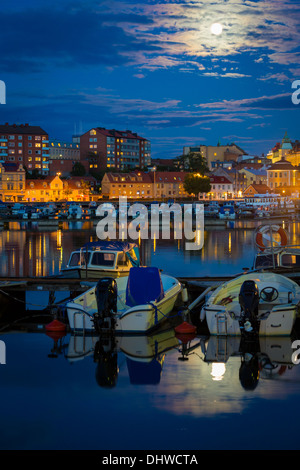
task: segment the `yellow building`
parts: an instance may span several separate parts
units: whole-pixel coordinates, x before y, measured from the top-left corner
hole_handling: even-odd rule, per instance
[[[168,198],[172,199],[187,196],[184,190],[183,185],[185,176],[185,172],[158,172],[154,171],[147,173],[143,172],[121,173],[106,173],[102,180],[102,195],[111,199],[122,196],[135,199],[161,199]]]
[[[19,165],[15,163],[6,162],[4,163],[0,163],[0,199],[5,202],[13,201],[14,202],[22,201],[25,194],[25,171],[22,165]]]
[[[237,162],[239,157],[243,155],[247,155],[247,153],[237,145],[233,143],[225,145],[217,144],[219,145],[213,146],[202,145],[193,147],[183,147],[183,155],[186,156],[190,153],[200,153],[206,161],[210,170],[214,169],[212,163],[218,161],[220,162],[233,161]]]
[[[284,157],[282,159],[271,165],[267,170],[267,183],[271,190],[281,187],[295,187],[297,182],[297,175],[298,169],[294,166],[288,161]]]
[[[110,199],[118,198],[122,196],[124,197],[137,199],[142,198],[153,198],[153,183],[151,178],[150,173],[138,172],[137,173],[133,172],[134,173],[106,173],[102,180],[101,186],[102,190],[102,194]]]
[[[76,177],[63,180],[57,175],[55,176],[50,176],[44,179],[34,179],[26,181],[26,190],[25,199],[29,202],[44,202],[67,201],[79,201],[90,200],[90,181],[83,177]]]

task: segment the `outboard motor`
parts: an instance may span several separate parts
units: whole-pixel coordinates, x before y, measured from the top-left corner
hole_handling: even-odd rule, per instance
[[[103,331],[103,329],[107,330],[111,330],[114,325],[114,320],[113,316],[117,313],[117,298],[118,294],[116,281],[112,278],[103,278],[99,280],[95,289],[95,293],[97,304],[97,312],[94,316],[94,324],[95,330],[99,333]]]
[[[241,308],[241,318],[240,325],[242,332],[247,333],[257,334],[259,330],[258,314],[259,296],[259,290],[255,282],[251,280],[248,280],[243,283],[240,290],[239,297],[239,301]]]

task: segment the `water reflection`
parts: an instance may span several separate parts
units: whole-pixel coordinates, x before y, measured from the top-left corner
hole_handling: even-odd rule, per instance
[[[186,335],[177,335],[172,327],[157,332],[149,336],[112,336],[100,338],[96,336],[68,335],[47,334],[55,341],[49,357],[57,357],[62,353],[70,364],[75,364],[88,358],[93,360],[97,384],[101,387],[116,387],[121,365],[126,368],[131,385],[161,385],[160,392],[156,398],[158,406],[162,406],[159,397],[164,389],[168,395],[168,401],[163,405],[177,414],[176,408],[172,409],[173,396],[176,403],[179,397],[184,405],[181,409],[185,414],[191,412],[198,415],[219,413],[220,409],[216,405],[208,410],[202,405],[213,396],[217,399],[220,389],[223,402],[221,406],[229,412],[232,398],[243,397],[243,391],[253,391],[257,389],[260,395],[272,396],[274,391],[271,387],[263,385],[259,390],[258,383],[272,380],[293,382],[295,376],[294,371],[298,372],[295,384],[299,385],[300,369],[293,362],[293,339],[289,337],[260,337],[255,340],[247,341],[239,337],[226,337]],[[191,400],[191,394],[197,392],[197,396],[201,389],[201,399],[195,406],[195,397]],[[289,392],[276,386],[276,394]],[[237,412],[236,402],[231,412]],[[63,347],[57,343],[63,339],[64,343]],[[222,389],[217,385],[222,382]]]
[[[1,367],[1,380],[0,399],[6,404],[1,413],[2,424],[5,429],[1,441],[2,448],[135,449],[221,449],[298,448],[297,425],[299,418],[300,367],[291,362],[292,351],[290,338],[260,338],[257,343],[243,344],[240,338],[222,338],[198,336],[184,338],[176,335],[173,328],[146,337],[136,336],[101,338],[94,336],[83,336],[47,334],[43,332],[7,331],[0,338],[6,343],[7,365]]]
[[[207,227],[204,232],[204,244],[201,250],[186,250],[186,239],[176,239],[164,240],[158,237],[148,240],[138,239],[143,264],[155,266],[174,276],[201,276],[232,275],[239,273],[245,267],[251,267],[254,259],[255,249],[253,237],[255,228],[261,221],[238,221],[226,226]],[[71,251],[81,246],[87,242],[97,240],[95,228],[92,223],[74,222],[71,230],[69,226],[51,227],[47,230],[39,230],[31,226],[25,230],[15,229],[0,231],[0,250],[2,262],[0,266],[0,276],[30,276],[37,277],[58,274],[62,267],[67,264]],[[299,243],[299,222],[284,223],[289,233],[290,243],[295,244]]]

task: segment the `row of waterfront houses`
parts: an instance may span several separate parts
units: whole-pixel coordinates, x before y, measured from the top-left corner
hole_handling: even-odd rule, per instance
[[[104,175],[101,185],[103,197],[114,199],[121,195],[141,199],[179,198],[187,196],[183,185],[186,169],[177,159],[151,159],[151,146],[150,141],[129,130],[123,131],[95,127],[80,135],[73,137],[71,142],[50,139],[48,133],[40,127],[27,124],[6,124],[0,126],[0,199],[5,201],[16,200],[38,201],[61,200],[83,200],[95,193],[99,198],[99,190],[95,191],[96,181],[92,174],[100,172]],[[250,156],[236,144],[209,146],[183,147],[183,156],[187,156],[191,153],[201,154],[207,161],[211,186],[211,190],[204,198],[217,199],[225,199],[242,196],[259,188],[269,193],[282,191],[297,194],[300,184],[300,145],[298,141],[292,143],[286,134],[280,143],[276,144],[266,156]],[[77,178],[70,176],[76,162],[85,168],[86,176]],[[33,172],[37,176],[42,179],[32,179]]]
[[[95,186],[95,179],[89,176],[77,177],[72,177],[61,179],[59,175],[53,176],[48,176],[41,179],[26,179],[26,173],[24,168],[21,164],[17,164],[12,162],[0,163],[0,200],[4,202],[22,202],[20,201],[35,202],[68,201],[81,201],[90,200],[91,196],[94,192]]]
[[[146,172],[138,171],[127,173],[110,172],[105,174],[102,180],[102,195],[97,191],[95,178],[88,176],[62,178],[60,175],[48,176],[41,179],[26,178],[26,174],[23,166],[8,162],[10,163],[0,163],[0,200],[7,202],[25,201],[32,202],[67,201],[86,201],[91,199],[98,200],[101,196],[107,199],[116,199],[123,195],[130,199],[181,199],[189,196],[184,189],[184,181],[187,173],[183,171],[150,171]],[[296,170],[290,163],[282,159],[268,168],[267,183],[260,181],[255,181],[243,186],[245,178],[242,172],[243,178],[237,178],[237,173],[222,169],[218,174],[210,173],[209,175],[211,186],[210,192],[202,195],[203,199],[219,199],[223,200],[240,197],[251,196],[257,194],[274,193],[276,179],[280,178],[279,174],[282,173],[284,185],[276,187],[276,192],[285,195],[291,195],[298,196],[300,184],[300,168]]]

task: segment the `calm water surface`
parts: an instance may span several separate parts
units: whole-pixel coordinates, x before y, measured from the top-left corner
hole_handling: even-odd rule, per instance
[[[204,244],[202,250],[186,251],[184,240],[141,240],[140,245],[141,258],[144,265],[157,266],[165,272],[175,276],[212,276],[233,275],[239,273],[245,267],[251,267],[256,250],[254,243],[254,229],[262,222],[258,221],[237,221],[226,227],[208,227],[204,233]],[[0,232],[0,249],[1,255],[0,276],[42,276],[58,274],[61,268],[67,264],[71,251],[78,248],[88,241],[97,241],[95,226],[87,222],[72,222],[73,230],[62,230],[50,229],[46,231],[40,231],[36,226],[29,226],[24,230],[18,230],[20,223],[15,223],[15,230],[5,231]],[[294,244],[300,242],[299,230],[300,222],[285,223],[285,227],[289,230],[290,242]]]
[[[41,333],[11,333],[0,336],[7,346],[7,365],[1,365],[1,449],[39,449],[164,450],[239,449],[299,449],[298,426],[299,418],[300,366],[291,364],[291,344],[289,340],[274,339],[268,344],[260,344],[261,351],[253,361],[251,375],[245,364],[245,357],[239,353],[239,342],[235,341],[219,344],[213,338],[200,342],[200,338],[195,338],[190,345],[195,346],[187,361],[180,361],[182,346],[171,329],[169,337],[144,339],[127,338],[125,344],[119,343],[116,354],[101,356],[96,354],[90,338],[86,338],[85,348],[81,343],[74,346],[70,334],[63,339],[63,347],[54,354],[54,340]],[[160,341],[164,342],[165,352],[152,359],[149,350],[161,346]]]
[[[6,346],[6,364],[0,364],[0,381],[1,416],[0,449],[63,449],[140,450],[263,449],[299,449],[298,435],[300,380],[300,366],[292,363],[292,338],[261,339],[259,344],[244,345],[237,339],[218,340],[214,338],[194,337],[185,345],[175,334],[173,328],[158,332],[148,338],[140,337],[115,338],[113,344],[105,346],[94,337],[76,338],[69,334],[59,339],[52,338],[41,331],[33,332],[17,331],[17,323],[0,333],[0,338]],[[251,266],[255,250],[253,243],[253,229],[255,222],[236,223],[235,228],[210,229],[205,232],[204,249],[198,252],[186,252],[182,241],[151,241],[140,244],[144,264],[157,266],[176,276],[212,276],[238,273],[245,266]],[[67,261],[71,250],[94,238],[93,230],[80,229],[72,231],[13,230],[0,232],[1,265],[0,276],[40,276],[57,273]],[[298,242],[299,223],[289,226],[292,243]],[[190,350],[186,360],[180,360],[186,348]]]

